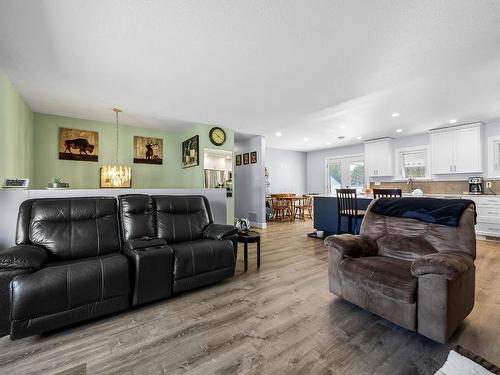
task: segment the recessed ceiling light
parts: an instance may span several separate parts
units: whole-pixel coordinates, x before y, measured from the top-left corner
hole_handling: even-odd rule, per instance
[[[404,130],[402,129],[398,128],[400,129],[396,129],[397,134],[398,133],[400,133]]]
[[[340,126],[340,129],[345,129],[345,125],[341,125],[343,126]]]
[[[326,145],[331,145],[331,142],[326,142]]]
[[[280,137],[281,137],[282,133],[281,135],[281,132],[277,132],[276,131],[275,136]]]
[[[457,122],[457,119],[450,119],[449,122],[451,124],[453,124]]]
[[[399,115],[399,113],[395,112],[393,114],[392,112],[392,117],[398,117]]]
[[[309,140],[306,136],[303,140],[306,142],[309,141]]]
[[[360,136],[356,137],[356,139],[361,140],[362,138],[363,137]]]

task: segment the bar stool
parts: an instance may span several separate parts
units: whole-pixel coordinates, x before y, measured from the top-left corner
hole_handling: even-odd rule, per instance
[[[395,198],[402,197],[402,190],[400,189],[373,189],[373,191],[374,199],[386,197],[387,198]]]
[[[336,189],[338,212],[337,230],[337,234],[341,234],[341,221],[343,217],[347,217],[348,223],[348,233],[352,234],[356,234],[356,228],[353,230],[353,219],[355,222],[355,228],[358,223],[358,219],[363,219],[366,210],[358,210],[358,205],[356,189]]]

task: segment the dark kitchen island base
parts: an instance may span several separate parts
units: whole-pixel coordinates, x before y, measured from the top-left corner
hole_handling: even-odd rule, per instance
[[[324,237],[333,234],[337,234],[338,209],[337,202],[337,198],[334,196],[323,196],[314,196],[314,229],[324,231]],[[358,209],[365,210],[373,199],[370,197],[358,197]],[[343,218],[341,224],[341,232],[348,232],[348,223],[347,218]],[[362,219],[358,219],[358,223],[353,223],[353,227],[359,227]]]

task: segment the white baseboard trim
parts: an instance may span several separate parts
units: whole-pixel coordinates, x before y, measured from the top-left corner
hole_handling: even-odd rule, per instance
[[[260,223],[251,221],[250,224],[251,226],[256,227],[262,229],[266,229],[267,227],[267,223]]]

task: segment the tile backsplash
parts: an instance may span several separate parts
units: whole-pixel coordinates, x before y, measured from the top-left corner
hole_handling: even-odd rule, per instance
[[[416,180],[413,183],[413,189],[421,189],[424,193],[431,194],[439,194],[443,193],[452,194],[461,194],[468,191],[469,186],[467,181],[420,181]],[[410,186],[405,182],[383,182],[379,185],[375,185],[375,183],[371,181],[370,186],[372,188],[399,188],[405,193],[410,192]],[[500,195],[500,181],[496,180],[492,180],[492,190]],[[490,190],[486,188],[486,179],[483,184],[484,188],[484,194],[493,194]]]

